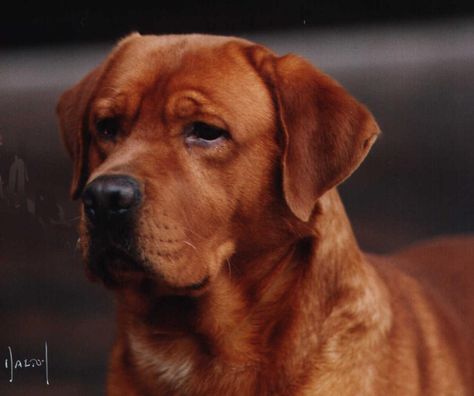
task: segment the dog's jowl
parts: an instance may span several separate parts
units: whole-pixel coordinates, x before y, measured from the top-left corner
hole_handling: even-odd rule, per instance
[[[279,56],[262,46],[238,38],[196,35],[145,36],[134,34],[121,41],[104,61],[61,97],[58,107],[62,138],[73,161],[72,196],[81,200],[80,240],[82,253],[89,278],[103,283],[117,297],[117,337],[111,356],[107,387],[108,395],[224,395],[228,396],[365,395],[474,395],[472,364],[474,356],[474,239],[468,237],[444,239],[420,244],[390,256],[367,255],[360,251],[336,189],[361,163],[379,134],[379,128],[371,113],[336,82],[296,55]]]

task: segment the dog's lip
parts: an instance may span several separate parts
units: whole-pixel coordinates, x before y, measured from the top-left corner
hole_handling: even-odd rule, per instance
[[[206,275],[204,278],[197,282],[186,286],[182,287],[183,290],[192,291],[197,291],[202,290],[206,288],[210,282],[210,276]]]
[[[120,249],[112,248],[105,254],[108,258],[108,260],[106,261],[123,263],[125,264],[127,268],[137,268],[137,269],[141,267],[140,262],[133,257],[132,255],[125,251]]]
[[[203,295],[207,290],[211,282],[211,278],[207,275],[199,281],[185,285],[175,286],[177,285],[171,285],[165,282],[165,286],[168,291],[169,295],[182,296],[197,297]]]
[[[211,282],[211,274],[206,274],[197,280],[187,283],[176,284],[167,280],[165,276],[158,271],[152,271],[153,265],[146,260],[142,260],[136,255],[119,245],[109,243],[96,251],[94,253],[89,261],[89,268],[101,278],[105,281],[104,277],[108,278],[112,281],[122,279],[122,283],[130,278],[132,280],[138,276],[147,278],[152,279],[173,295],[185,295],[196,296],[200,295],[206,291]],[[100,276],[101,272],[103,276]]]
[[[135,272],[140,271],[144,271],[145,267],[135,256],[123,248],[112,245],[100,250],[93,255],[94,256],[93,261],[101,263],[109,270],[116,272],[132,271]]]
[[[93,258],[89,259],[87,267],[88,278],[94,281],[101,281],[107,286],[111,288],[115,288],[129,284],[133,284],[141,281],[146,274],[146,268],[142,263],[126,251],[119,249],[108,247],[95,253]]]

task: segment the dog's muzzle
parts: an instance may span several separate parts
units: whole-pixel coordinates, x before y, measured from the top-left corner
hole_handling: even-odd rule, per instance
[[[118,271],[136,271],[142,268],[138,264],[134,241],[135,237],[134,231],[138,210],[142,201],[142,193],[137,180],[127,175],[114,175],[101,175],[88,184],[83,192],[82,199],[87,229],[88,248],[86,252],[90,274],[103,280],[106,284],[113,285]]]

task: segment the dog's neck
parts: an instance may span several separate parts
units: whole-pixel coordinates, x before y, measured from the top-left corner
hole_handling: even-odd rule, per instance
[[[218,352],[235,361],[243,360],[261,362],[262,354],[268,356],[269,351],[285,352],[284,343],[289,356],[296,356],[296,361],[290,364],[296,366],[304,360],[300,356],[312,353],[317,349],[321,353],[324,343],[331,341],[356,327],[382,333],[390,327],[390,313],[388,304],[382,304],[387,297],[379,279],[359,248],[338,193],[336,188],[326,194],[319,200],[311,235],[296,238],[246,263],[242,275],[226,276],[206,297],[200,317],[200,327],[204,333],[215,334],[214,342]],[[249,345],[262,345],[268,348],[263,351],[253,350]],[[286,356],[274,356],[274,361],[289,362]],[[335,334],[336,328],[340,335]]]
[[[239,262],[242,258],[237,256],[232,263],[234,270],[226,271],[211,285],[207,293],[197,298],[179,297],[136,304],[140,309],[134,309],[133,299],[150,299],[149,294],[122,298],[121,316],[134,316],[132,323],[143,322],[140,335],[153,340],[150,345],[162,346],[169,342],[177,351],[180,345],[186,345],[183,351],[202,362],[206,358],[237,370],[272,370],[282,378],[298,378],[304,375],[306,365],[309,360],[328,367],[332,364],[341,366],[341,362],[332,361],[338,350],[345,351],[352,346],[345,344],[348,334],[355,351],[355,343],[368,342],[374,346],[390,325],[389,305],[382,302],[386,299],[385,291],[379,287],[375,272],[367,263],[357,244],[337,191],[333,190],[325,194],[320,200],[313,233],[255,257],[245,264],[245,271],[239,271]],[[123,323],[131,322],[122,318]]]

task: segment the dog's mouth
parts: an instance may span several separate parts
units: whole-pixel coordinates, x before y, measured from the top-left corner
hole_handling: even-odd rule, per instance
[[[90,248],[88,252],[87,267],[88,274],[91,279],[95,281],[100,280],[107,286],[113,288],[135,281],[142,279],[146,274],[146,268],[142,262],[138,260],[137,255],[132,252],[116,246],[109,245],[105,247],[98,247],[94,246]]]
[[[145,260],[141,259],[136,250],[132,245],[126,247],[119,245],[109,243],[104,246],[104,242],[94,241],[89,248],[87,254],[87,271],[90,279],[94,281],[100,281],[107,287],[113,289],[125,287],[133,287],[133,285],[140,285],[143,280],[152,280],[155,285],[165,294],[182,295],[199,295],[208,289],[211,279],[210,275],[206,275],[197,281],[191,282],[189,284],[171,285],[164,281],[163,276],[153,270],[153,264]]]

